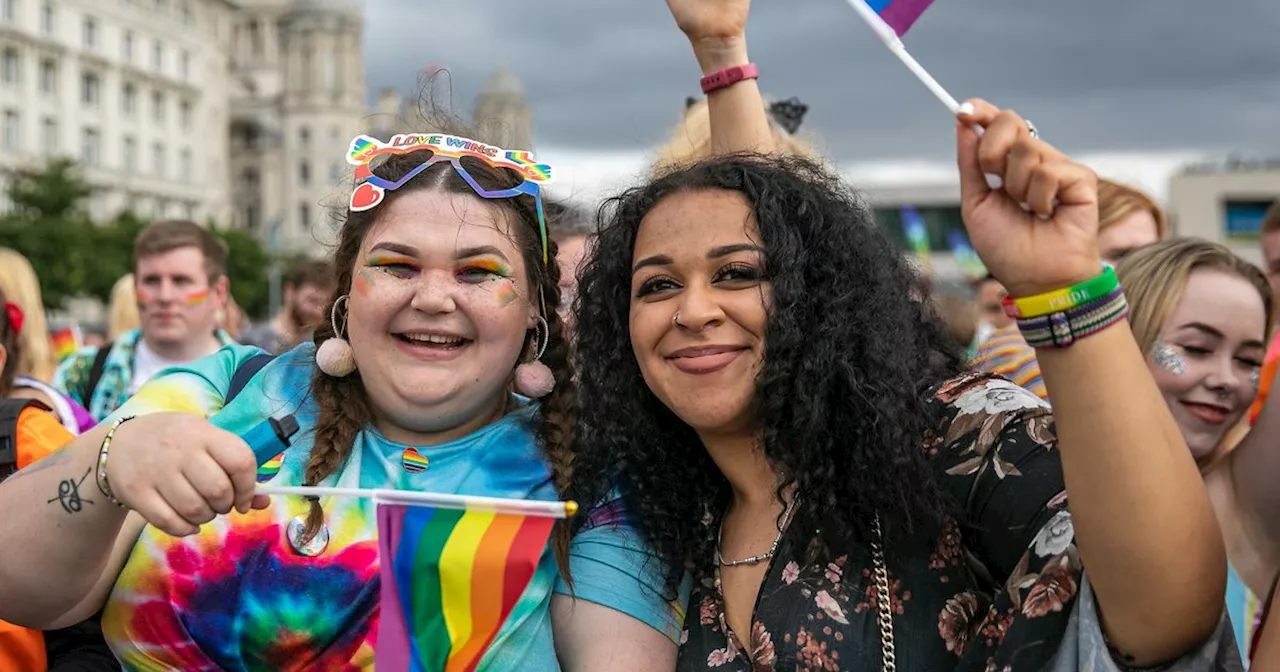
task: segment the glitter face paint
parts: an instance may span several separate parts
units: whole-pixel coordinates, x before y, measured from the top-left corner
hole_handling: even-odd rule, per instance
[[[1184,358],[1174,347],[1162,342],[1158,342],[1152,347],[1151,354],[1152,360],[1159,366],[1175,376],[1180,376],[1186,374],[1186,364]]]
[[[515,282],[512,269],[500,259],[486,258],[470,262],[455,273],[460,283],[489,291],[494,297],[498,307],[507,307],[518,301],[522,296]]]
[[[1257,368],[1254,368],[1250,375],[1250,381],[1255,394],[1260,390],[1260,385],[1261,367]]]

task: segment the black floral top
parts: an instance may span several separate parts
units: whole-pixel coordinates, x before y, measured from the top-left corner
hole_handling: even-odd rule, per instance
[[[1089,657],[1102,670],[1116,668],[1107,654],[1092,607],[1084,619],[1072,614],[1083,582],[1049,408],[1040,398],[1002,379],[971,373],[940,386],[933,399],[940,421],[923,442],[947,492],[966,505],[967,521],[950,523],[932,544],[908,542],[888,550],[888,573],[897,669],[910,672],[1075,669]],[[809,547],[813,534],[794,526],[787,531],[760,587],[748,643],[727,628],[717,574],[694,583],[677,665],[680,671],[879,670],[883,661],[870,548],[840,548],[823,557]],[[1205,670],[1215,666],[1207,661],[1171,669]],[[1214,658],[1221,642],[1215,640],[1213,653],[1197,652],[1196,659]],[[1230,638],[1229,627],[1217,636]]]

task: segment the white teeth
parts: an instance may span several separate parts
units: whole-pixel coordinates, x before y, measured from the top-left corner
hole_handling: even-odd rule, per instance
[[[463,339],[449,336],[433,334],[402,334],[403,337],[409,340],[414,341],[446,345],[455,345],[463,343]]]

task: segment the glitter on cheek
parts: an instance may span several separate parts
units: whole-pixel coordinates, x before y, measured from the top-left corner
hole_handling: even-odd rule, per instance
[[[1250,375],[1250,381],[1255,395],[1260,389],[1261,368],[1256,368],[1255,366]]]
[[[1180,376],[1186,374],[1186,364],[1184,359],[1178,351],[1168,344],[1156,342],[1151,351],[1151,357],[1156,364],[1173,375]]]

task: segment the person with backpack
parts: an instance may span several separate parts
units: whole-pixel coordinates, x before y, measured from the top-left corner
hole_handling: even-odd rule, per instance
[[[67,358],[57,369],[53,385],[86,408],[97,422],[103,419],[129,399],[147,380],[164,369],[192,362],[234,342],[218,325],[218,315],[229,299],[229,280],[226,273],[226,248],[213,234],[193,222],[176,220],[155,222],[140,234],[134,243],[134,275],[141,326],[104,346],[84,348]]]
[[[64,427],[48,406],[34,399],[12,397],[21,350],[19,335],[23,329],[24,313],[17,304],[8,302],[0,288],[0,360],[0,481],[58,450],[75,436]],[[42,671],[48,669],[45,640],[41,632],[0,621],[0,670]]]

